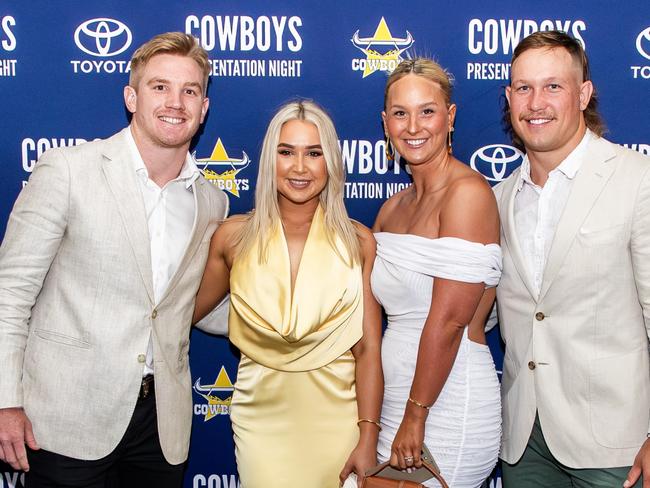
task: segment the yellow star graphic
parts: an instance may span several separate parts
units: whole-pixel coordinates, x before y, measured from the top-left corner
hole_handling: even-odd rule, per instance
[[[354,45],[366,55],[366,61],[362,77],[364,78],[379,70],[386,69],[387,63],[391,62],[393,66],[401,61],[401,53],[410,47],[414,42],[412,37],[407,30],[407,37],[403,39],[394,38],[383,16],[381,18],[378,25],[372,37],[368,38],[362,38],[358,36],[358,30],[354,35],[352,41]],[[372,46],[391,46],[394,48],[382,54]]]
[[[244,159],[230,158],[220,138],[218,138],[210,156],[206,158],[196,158],[197,163],[206,163],[202,171],[205,179],[215,184],[220,188],[224,189],[239,198],[239,193],[236,181],[236,175],[247,166],[248,161],[248,157],[244,152]],[[208,164],[222,163],[230,164],[232,168],[221,173],[215,171],[207,168]],[[233,166],[237,163],[241,163],[244,167],[236,168]]]
[[[222,413],[228,413],[232,399],[232,392],[234,387],[223,365],[221,368],[216,379],[212,385],[198,385],[198,380],[193,389],[202,396],[208,403],[210,407],[204,417],[205,422]],[[231,393],[227,398],[223,399],[213,393],[215,390],[219,392],[229,392]]]

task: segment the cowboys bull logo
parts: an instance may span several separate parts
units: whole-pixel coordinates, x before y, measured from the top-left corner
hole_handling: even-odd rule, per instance
[[[219,137],[210,156],[206,158],[196,158],[197,164],[207,181],[237,197],[241,196],[239,192],[249,190],[249,180],[237,178],[237,175],[250,164],[250,160],[246,153],[242,151],[242,158],[238,159],[229,157],[223,144]]]
[[[204,415],[204,423],[216,416],[221,415],[229,415],[234,387],[228,375],[224,366],[222,366],[215,381],[211,384],[201,384],[201,378],[198,378],[194,384],[193,390],[207,401],[207,404],[203,403],[194,405],[194,415]]]
[[[359,37],[359,29],[355,32],[351,41],[356,48],[363,52],[366,57],[365,59],[352,59],[352,69],[356,71],[363,71],[363,79],[376,71],[392,72],[403,59],[401,54],[412,46],[415,41],[410,33],[407,29],[405,38],[397,38],[393,37],[383,16],[382,17],[372,37]]]

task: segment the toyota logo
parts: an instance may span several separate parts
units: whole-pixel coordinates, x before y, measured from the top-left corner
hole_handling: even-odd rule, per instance
[[[636,47],[639,53],[645,58],[650,60],[650,27],[649,27],[640,32],[636,40]],[[645,40],[645,46],[643,45]]]
[[[123,52],[131,45],[132,39],[132,35],[128,27],[123,22],[108,18],[95,18],[87,21],[78,26],[74,35],[74,39],[77,46],[84,52],[90,55],[100,57],[107,57],[114,56]]]
[[[488,181],[493,182],[499,182],[505,179],[515,169],[520,165],[523,159],[523,153],[514,147],[503,144],[493,144],[481,148],[475,151],[471,157],[470,162],[470,166],[475,170],[483,174]]]

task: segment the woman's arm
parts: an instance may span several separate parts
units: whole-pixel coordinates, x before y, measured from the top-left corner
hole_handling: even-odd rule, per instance
[[[366,470],[376,465],[376,449],[379,430],[379,423],[383,391],[383,379],[380,350],[381,344],[381,313],[380,308],[372,293],[370,283],[370,277],[375,256],[376,246],[372,233],[359,223],[358,228],[362,253],[363,265],[363,337],[351,348],[355,359],[356,394],[359,419],[366,420],[358,423],[360,434],[359,442],[348,459],[340,475],[342,483],[353,470],[360,477],[364,476]]]
[[[420,455],[424,436],[424,429],[429,407],[434,404],[448,377],[458,352],[464,329],[474,316],[485,289],[484,283],[469,283],[437,278],[434,282],[431,305],[420,340],[415,374],[403,419],[392,446],[391,464],[402,469],[412,466],[421,467]],[[473,178],[459,181],[454,188],[450,188],[444,207],[441,211],[439,237],[456,237],[485,244],[498,242],[499,236],[498,212],[492,191],[484,181]],[[414,464],[407,466],[404,458],[410,456],[414,458]]]
[[[241,216],[235,216],[228,219],[217,228],[211,239],[209,252],[204,272],[196,298],[194,314],[192,322],[196,323],[208,314],[224,297],[229,290],[229,284],[230,264],[227,258],[228,253],[232,251],[232,241],[234,233],[239,229],[242,224]]]

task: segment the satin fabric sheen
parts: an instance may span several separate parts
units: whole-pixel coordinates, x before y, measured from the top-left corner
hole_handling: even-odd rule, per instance
[[[237,464],[242,488],[339,487],[338,475],[358,439],[355,381],[355,361],[350,349],[361,338],[363,311],[361,266],[348,264],[347,253],[338,239],[336,252],[327,236],[322,211],[319,207],[312,222],[292,293],[288,247],[280,226],[269,236],[267,261],[259,263],[257,244],[246,254],[235,259],[231,272],[231,306],[229,322],[229,337],[242,353],[231,409]]]

